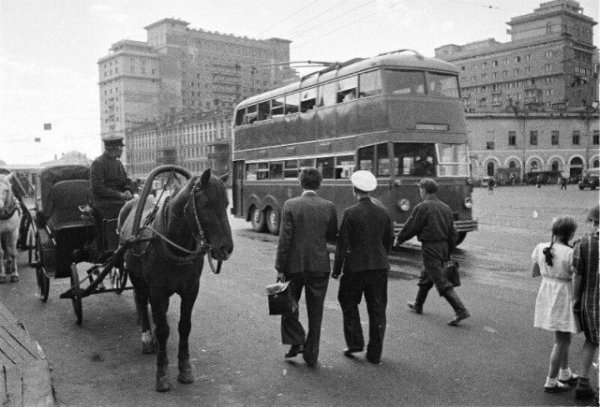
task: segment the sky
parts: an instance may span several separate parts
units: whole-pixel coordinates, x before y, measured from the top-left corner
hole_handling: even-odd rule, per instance
[[[107,55],[112,44],[123,39],[147,41],[145,26],[164,18],[179,18],[190,23],[189,27],[260,39],[278,37],[290,40],[290,61],[343,61],[358,57],[367,57],[399,49],[414,49],[426,56],[434,56],[434,49],[447,44],[462,45],[471,42],[491,38],[501,42],[510,42],[506,24],[513,17],[533,12],[543,0],[242,0],[0,0],[0,160],[10,164],[38,164],[74,150],[82,152],[93,159],[101,152],[98,60]],[[585,15],[600,21],[597,0],[579,0]],[[597,25],[594,29],[594,44],[598,47],[599,29]],[[51,123],[52,130],[44,130],[44,123]]]

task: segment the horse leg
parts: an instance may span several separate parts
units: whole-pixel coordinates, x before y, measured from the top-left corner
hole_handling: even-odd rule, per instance
[[[142,343],[142,352],[145,354],[152,354],[156,352],[155,342],[151,327],[148,309],[149,302],[148,297],[148,289],[144,286],[139,287],[134,285],[135,289],[134,291],[136,306],[141,327],[142,333],[141,337]]]
[[[156,338],[158,343],[157,360],[156,389],[159,392],[164,392],[169,391],[171,387],[168,375],[168,367],[167,342],[169,334],[169,327],[167,319],[167,315],[169,300],[168,295],[159,293],[158,295],[151,295],[150,299],[152,310],[153,319],[155,324],[155,330]]]
[[[189,290],[181,296],[180,317],[178,326],[179,338],[178,361],[178,367],[179,373],[177,379],[181,384],[189,384],[194,382],[194,377],[189,359],[189,336],[191,329],[191,318],[193,307],[197,297],[199,289],[199,281]]]
[[[6,275],[4,264],[4,258],[5,252],[4,248],[6,237],[6,233],[0,231],[0,284],[4,284],[7,283],[8,279]]]
[[[7,244],[8,251],[7,262],[8,273],[10,274],[10,282],[18,282],[19,278],[17,264],[17,244],[18,240],[19,232],[18,224],[20,224],[20,218],[19,222],[13,231],[10,236],[10,240]]]

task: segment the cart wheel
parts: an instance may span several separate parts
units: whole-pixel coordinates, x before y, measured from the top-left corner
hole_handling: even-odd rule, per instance
[[[33,264],[35,264],[37,285],[39,289],[42,302],[46,303],[49,296],[50,279],[43,265],[42,253],[40,240],[36,239],[35,249],[32,255]]]
[[[32,224],[29,228],[28,231],[27,239],[28,259],[29,263],[32,263],[33,261],[37,261],[37,259],[34,260],[35,248],[35,232]]]
[[[79,287],[79,277],[76,265],[73,262],[70,267],[71,269],[71,274],[70,278],[71,286],[73,290],[72,302],[74,310],[76,317],[77,324],[80,325],[82,324],[82,299],[80,294],[81,290]]]
[[[126,286],[128,277],[126,269],[124,268],[112,267],[110,274],[110,279],[112,287],[116,289],[116,294],[121,294]]]

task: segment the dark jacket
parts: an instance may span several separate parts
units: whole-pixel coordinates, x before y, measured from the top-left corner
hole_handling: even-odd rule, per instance
[[[419,241],[424,243],[433,242],[447,241],[450,254],[455,248],[458,237],[458,233],[455,227],[452,212],[448,205],[441,201],[436,197],[433,198],[429,197],[416,205],[400,233],[398,237],[398,243],[402,243],[416,235]]]
[[[121,161],[104,153],[93,161],[91,165],[90,174],[92,197],[93,204],[96,205],[105,201],[123,201],[121,194],[127,190],[133,193],[133,185],[126,173]]]
[[[319,197],[313,192],[308,191],[299,197],[291,198],[285,202],[282,210],[279,240],[275,267],[279,273],[330,272],[330,260],[326,245],[327,241],[334,242],[337,235],[337,218],[335,206],[332,202]]]
[[[345,209],[340,229],[336,250],[334,266],[334,274],[372,270],[389,270],[390,266],[388,258],[388,254],[393,241],[393,224],[388,210],[372,201],[370,197],[360,198],[358,203]]]

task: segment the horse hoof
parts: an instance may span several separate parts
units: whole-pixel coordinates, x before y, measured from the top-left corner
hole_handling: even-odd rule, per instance
[[[156,353],[156,349],[153,341],[149,342],[143,342],[142,345],[142,350],[143,354],[152,354]]]
[[[4,275],[2,276],[0,276],[0,284],[4,284],[8,282],[8,277]]]
[[[192,373],[191,369],[187,370],[181,371],[177,377],[178,382],[182,384],[190,384],[194,382],[194,377]]]
[[[156,384],[156,391],[159,392],[166,392],[170,390],[171,386],[169,380],[167,376],[162,376],[164,377],[157,377]]]
[[[11,275],[10,278],[10,282],[19,282],[19,276],[17,275]]]

